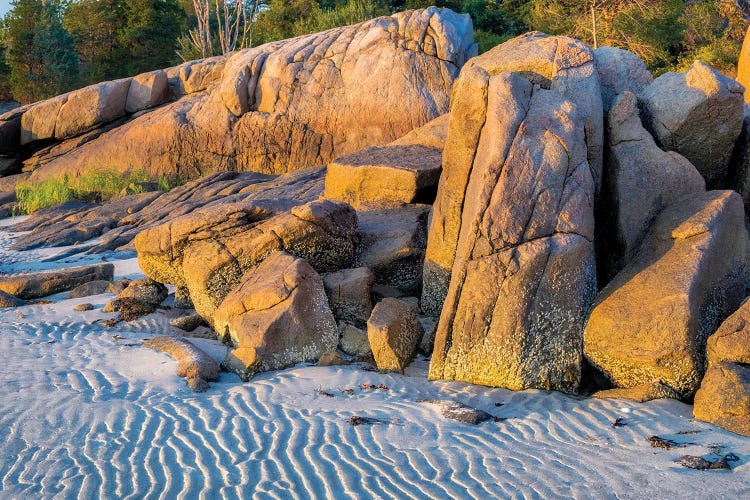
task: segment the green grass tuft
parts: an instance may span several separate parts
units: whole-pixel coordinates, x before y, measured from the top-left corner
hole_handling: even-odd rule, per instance
[[[17,204],[16,211],[20,214],[31,214],[39,210],[57,205],[64,202],[74,200],[100,202],[119,198],[125,196],[145,192],[142,184],[151,181],[145,171],[138,171],[130,173],[122,173],[112,169],[105,169],[85,173],[79,177],[71,178],[66,175],[61,179],[50,179],[38,183],[22,182],[16,186]],[[167,191],[175,186],[167,179],[163,177],[157,180],[158,190]]]

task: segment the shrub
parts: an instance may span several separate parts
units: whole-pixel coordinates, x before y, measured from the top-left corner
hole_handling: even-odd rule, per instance
[[[123,196],[143,193],[142,183],[148,182],[149,178],[144,170],[124,174],[112,169],[105,169],[85,173],[80,176],[72,178],[66,175],[61,179],[49,179],[38,183],[22,182],[16,186],[17,202],[17,212],[21,214],[30,214],[42,209],[73,200],[99,202],[118,198]],[[160,178],[157,182],[159,190],[167,191],[175,185],[165,178]]]

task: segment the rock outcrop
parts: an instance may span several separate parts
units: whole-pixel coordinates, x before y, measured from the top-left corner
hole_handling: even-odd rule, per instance
[[[97,280],[111,281],[114,275],[114,265],[108,263],[88,266],[82,266],[53,271],[20,274],[7,276],[0,275],[0,290],[22,299],[34,299],[44,297],[60,292],[71,290],[85,283]]]
[[[209,323],[213,323],[214,311],[245,273],[257,265],[272,252],[282,250],[305,259],[318,271],[327,272],[349,267],[353,261],[356,241],[357,219],[355,212],[348,204],[326,200],[318,200],[274,215],[274,211],[253,202],[218,205],[201,210],[139,233],[135,240],[140,266],[147,275],[160,282],[187,288],[195,308]]]
[[[456,173],[450,163],[444,163],[444,176],[463,178],[464,183],[442,182],[437,199],[457,203],[460,211],[441,225],[436,207],[430,234],[430,244],[443,240],[443,253],[452,251],[445,237],[433,239],[433,234],[447,235],[447,224],[458,230],[450,285],[438,326],[429,374],[430,379],[451,379],[513,389],[544,388],[577,393],[581,371],[583,325],[596,291],[596,274],[593,242],[595,182],[587,160],[586,126],[590,118],[560,92],[534,87],[533,83],[513,72],[491,73],[473,64],[462,75],[456,91],[452,119],[460,120],[471,115],[465,134],[454,139],[463,143],[461,157],[450,160],[448,154],[454,131],[451,121],[445,162],[456,161]],[[575,52],[581,57],[590,53]]]
[[[413,309],[404,301],[394,298],[386,298],[376,305],[367,323],[367,336],[374,359],[379,370],[384,371],[392,371],[402,373],[417,353],[417,347],[424,333],[423,329]]]
[[[218,333],[235,346],[223,363],[224,367],[239,374],[243,380],[248,380],[254,373],[285,368],[301,362],[317,360],[323,353],[336,349],[338,342],[338,331],[325,294],[322,279],[306,261],[282,252],[276,252],[269,256],[258,266],[243,276],[242,280],[227,296],[216,311],[214,326]]]
[[[658,147],[649,132],[643,128],[638,112],[636,96],[627,91],[613,100],[607,119],[607,152],[605,166],[605,182],[597,229],[597,242],[603,269],[602,274],[606,283],[632,259],[655,218],[664,209],[691,194],[705,191],[704,179],[692,164],[680,154],[671,151],[666,153]]]
[[[535,31],[513,39],[471,60],[464,68],[461,76],[455,85],[448,134],[443,155],[443,171],[433,212],[425,263],[422,302],[423,311],[438,316],[447,292],[462,223],[462,207],[465,201],[466,186],[475,164],[486,153],[477,149],[484,126],[488,98],[487,79],[504,71],[518,72],[535,85],[557,92],[573,103],[584,122],[584,136],[588,165],[597,193],[601,179],[603,148],[603,112],[599,79],[591,50],[581,42],[567,37],[552,37]],[[518,106],[509,104],[510,113],[518,113]],[[507,138],[502,136],[498,142],[505,142]]]
[[[646,126],[660,145],[665,150],[678,152],[692,162],[705,179],[708,187],[714,189],[723,187],[734,145],[741,131],[743,118],[743,87],[734,80],[725,76],[702,62],[696,61],[687,73],[666,73],[654,80],[639,96]]]
[[[119,171],[143,170],[152,175],[191,179],[207,172],[228,170],[279,173],[324,163],[367,147],[387,144],[448,111],[452,83],[465,61],[477,53],[470,16],[432,7],[421,10],[403,12],[353,25],[243,50],[224,56],[186,63],[177,67],[112,82],[104,82],[30,106],[19,114],[0,116],[1,142],[38,149],[45,140],[63,141],[54,153],[43,149],[25,162],[34,180],[77,174],[101,168],[101,158],[107,158],[107,165]],[[82,143],[76,137],[98,127],[103,131]],[[170,93],[178,100],[159,106],[166,94],[165,76]],[[124,120],[105,131],[114,120]]]
[[[635,257],[600,293],[585,330],[584,346],[586,358],[618,386],[626,388],[658,382],[665,384],[683,397],[690,397],[697,389],[704,372],[706,338],[712,334],[723,319],[737,307],[744,297],[748,275],[747,262],[750,245],[745,227],[742,200],[736,193],[729,191],[712,191],[692,196],[665,209],[657,218]]]

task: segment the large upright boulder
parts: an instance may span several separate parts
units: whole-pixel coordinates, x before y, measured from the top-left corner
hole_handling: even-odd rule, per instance
[[[224,367],[236,372],[245,380],[258,372],[285,368],[304,361],[315,361],[325,352],[335,349],[338,344],[338,330],[326,296],[321,278],[306,261],[282,252],[274,252],[257,267],[245,275],[240,282],[223,301],[216,312],[215,327],[219,335],[232,342],[235,347],[224,362]]]
[[[743,87],[734,80],[725,76],[701,61],[696,61],[686,73],[666,73],[654,80],[640,95],[645,124],[663,149],[680,153],[693,163],[706,180],[707,186],[711,189],[723,187],[734,144],[742,129],[743,115]]]
[[[452,84],[464,62],[476,53],[470,16],[433,8],[403,12],[354,25],[238,51],[227,56],[184,64],[166,72],[177,101],[145,113],[61,155],[49,157],[33,173],[34,180],[69,175],[101,167],[101,158],[107,158],[107,166],[119,170],[144,170],[153,175],[192,178],[210,171],[230,170],[281,173],[324,163],[367,147],[385,145],[448,111]],[[26,142],[55,136],[36,132],[26,137]]]
[[[462,75],[453,104],[457,121],[472,112],[466,135],[448,140],[461,140],[468,165],[462,164],[465,184],[441,184],[441,200],[463,200],[460,225],[450,285],[438,326],[429,374],[430,379],[451,379],[518,390],[541,388],[577,393],[581,375],[583,325],[597,288],[593,241],[595,184],[586,157],[586,116],[560,92],[539,88],[518,74],[505,72],[492,74],[475,65]]]
[[[455,87],[448,133],[443,154],[443,170],[434,207],[424,268],[423,309],[431,314],[438,315],[446,295],[462,222],[462,208],[467,184],[476,162],[481,159],[477,154],[477,146],[485,121],[488,76],[494,76],[504,71],[518,72],[534,84],[561,94],[575,105],[584,122],[584,138],[588,165],[597,194],[601,179],[603,148],[603,114],[600,83],[592,52],[584,43],[570,38],[549,36],[536,31],[513,39],[473,59],[465,66]],[[501,137],[498,142],[504,142],[507,138]]]
[[[737,80],[745,89],[744,96],[744,100],[746,103],[750,103],[750,38],[747,34],[750,30],[748,27],[748,32],[746,32],[738,62]]]
[[[689,161],[676,152],[665,152],[658,147],[649,132],[643,128],[638,112],[637,99],[633,93],[627,91],[613,100],[607,119],[607,154],[603,204],[597,226],[600,248],[600,258],[605,264],[602,270],[606,279],[610,279],[632,259],[656,216],[666,207],[679,201],[688,195],[705,191],[705,183],[701,175]]]
[[[690,397],[698,387],[704,372],[706,340],[728,314],[735,310],[744,297],[748,275],[747,262],[750,243],[745,225],[742,199],[733,191],[711,191],[694,195],[663,210],[657,218],[635,257],[600,293],[585,330],[584,347],[586,357],[616,385],[625,388],[660,382],[675,390],[681,397]]]

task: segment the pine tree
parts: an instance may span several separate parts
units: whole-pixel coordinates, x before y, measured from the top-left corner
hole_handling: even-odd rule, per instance
[[[48,0],[14,0],[7,18],[7,40],[8,48],[6,57],[10,72],[9,84],[13,95],[17,100],[25,103],[40,100],[69,90],[76,85],[78,73],[78,62],[73,39],[62,26],[60,20],[61,7],[59,2]]]

